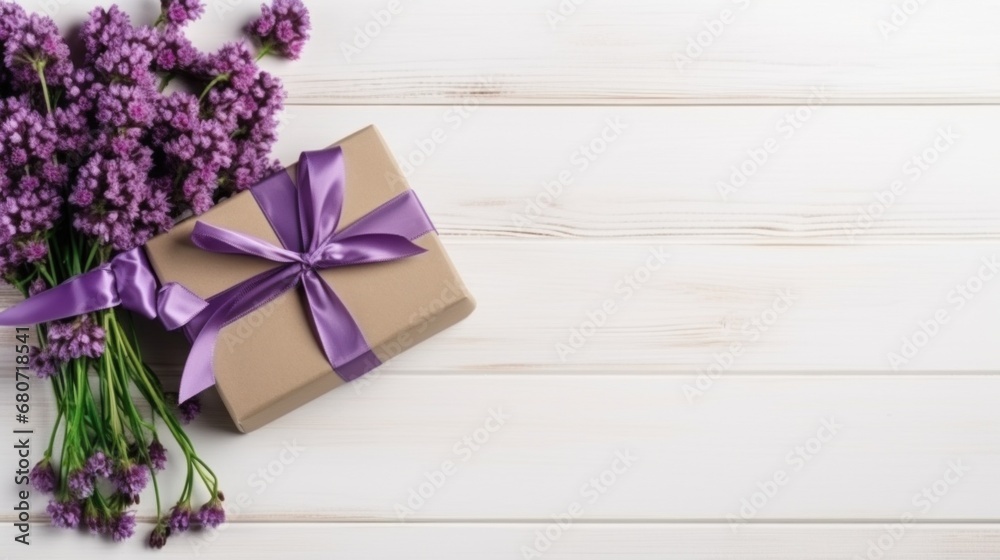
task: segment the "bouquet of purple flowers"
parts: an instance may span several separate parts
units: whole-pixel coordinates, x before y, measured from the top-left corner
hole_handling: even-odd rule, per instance
[[[119,7],[95,8],[79,30],[80,53],[72,53],[51,18],[25,12],[19,5],[0,0],[0,219],[0,275],[25,295],[35,295],[91,269],[169,229],[181,215],[203,213],[219,200],[253,185],[281,167],[270,156],[284,95],[280,80],[259,68],[257,62],[268,53],[297,59],[310,30],[309,16],[301,0],[275,0],[244,30],[252,42],[232,42],[209,54],[198,51],[184,34],[184,26],[205,12],[201,0],[161,0],[162,12],[152,25],[135,25]],[[162,548],[168,537],[198,524],[214,528],[225,520],[218,478],[199,455],[181,426],[196,415],[199,403],[189,400],[178,408],[143,361],[127,314],[107,310],[39,326],[28,365],[39,377],[51,380],[59,412],[46,451],[29,476],[36,490],[54,495],[47,509],[55,527],[85,528],[121,542],[135,531],[134,505],[150,481],[155,493],[157,520],[148,544]],[[178,500],[169,510],[162,506],[155,476],[167,466],[167,452],[160,436],[169,434],[182,454],[187,476]],[[19,343],[28,344],[28,336],[19,330]]]

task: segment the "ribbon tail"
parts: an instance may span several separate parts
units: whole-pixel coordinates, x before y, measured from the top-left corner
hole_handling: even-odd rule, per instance
[[[208,332],[203,330],[201,335],[195,340],[183,371],[180,383],[178,400],[181,404],[215,384],[215,377],[212,367],[213,349],[218,332]]]
[[[214,356],[221,331],[228,324],[268,303],[296,285],[299,267],[287,266],[262,273],[256,277],[246,281],[246,288],[227,292],[223,298],[212,300],[209,309],[214,309],[210,317],[198,331],[184,367],[179,387],[179,402],[183,402],[212,386],[216,383],[213,365]]]
[[[414,191],[407,190],[344,228],[333,236],[330,241],[338,241],[351,237],[369,234],[394,234],[413,240],[435,229]]]
[[[390,234],[365,234],[347,238],[340,242],[329,245],[320,250],[314,262],[321,267],[332,267],[385,262],[412,257],[427,251],[423,248],[401,236]]]
[[[183,370],[180,382],[178,401],[182,403],[202,392],[215,384],[215,377],[213,367],[213,361],[217,340],[221,330],[228,322],[228,317],[238,300],[234,299],[226,303],[211,316],[194,340]]]
[[[280,263],[298,262],[300,258],[297,253],[277,246],[247,234],[240,233],[215,226],[198,220],[195,225],[191,235],[191,240],[194,245],[206,251],[223,254],[250,255]]]
[[[359,357],[371,352],[370,347],[353,316],[329,285],[316,272],[309,272],[303,276],[302,281],[314,330],[328,361],[341,377],[348,381],[352,380],[354,376],[344,375],[338,368]]]
[[[0,326],[20,326],[37,324],[76,316],[117,306],[121,303],[116,287],[114,274],[108,265],[102,266],[86,273],[76,276],[59,285],[37,294],[7,309],[0,313]]]

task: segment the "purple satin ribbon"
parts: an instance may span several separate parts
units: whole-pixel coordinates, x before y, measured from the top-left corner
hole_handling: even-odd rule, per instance
[[[21,326],[59,320],[119,306],[151,319],[158,318],[169,331],[187,324],[209,304],[179,284],[169,283],[160,287],[141,248],[137,248],[118,255],[109,261],[86,273],[76,276],[57,286],[35,295],[7,309],[0,313],[0,326]]]
[[[279,239],[281,247],[248,235],[197,221],[190,240],[201,249],[216,253],[253,256],[273,262],[277,265],[204,301],[176,282],[160,287],[141,248],[126,252],[94,270],[30,298],[0,313],[0,325],[14,326],[62,319],[119,305],[149,318],[159,318],[167,329],[182,327],[193,343],[180,383],[181,403],[214,384],[213,355],[221,329],[294,288],[302,286],[314,333],[331,367],[345,380],[351,381],[381,364],[350,312],[318,271],[336,267],[385,262],[414,256],[426,251],[411,241],[435,229],[412,190],[404,192],[337,232],[344,201],[346,178],[342,150],[338,146],[326,150],[301,153],[295,184],[287,173],[281,171],[252,188],[251,192]]]
[[[315,336],[333,369],[346,381],[352,380],[381,364],[351,313],[318,271],[331,268],[383,262],[406,258],[426,251],[411,241],[435,229],[413,191],[406,191],[337,232],[345,195],[344,157],[339,146],[326,150],[302,153],[297,170],[297,188],[287,173],[282,172],[253,187],[251,192],[281,242],[278,246],[249,235],[224,229],[202,222],[196,223],[190,239],[197,247],[210,252],[252,256],[275,262],[279,265],[210,298],[208,309],[185,327],[194,342],[181,379],[180,400],[185,400],[214,384],[212,358],[222,328],[268,303],[292,288],[302,286]]]

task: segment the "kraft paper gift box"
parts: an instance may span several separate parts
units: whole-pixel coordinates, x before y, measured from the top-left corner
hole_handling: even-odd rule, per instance
[[[317,397],[346,383],[332,368],[309,319],[306,297],[299,285],[222,328],[211,358],[218,392],[240,431],[248,432],[270,422]],[[325,269],[318,272],[348,310],[378,360],[362,367],[375,367],[465,318],[475,307],[474,300],[462,282],[434,230],[411,240],[427,252],[393,261]],[[252,193],[244,192],[227,199],[203,215],[185,221],[146,244],[146,254],[161,284],[176,282],[205,300],[276,266],[273,262],[249,256],[209,252],[195,246],[191,239],[196,220],[254,237],[281,246],[277,234]],[[338,232],[408,190],[408,185],[376,129],[370,126],[334,144],[341,147],[346,180]],[[295,177],[295,165],[286,171]]]

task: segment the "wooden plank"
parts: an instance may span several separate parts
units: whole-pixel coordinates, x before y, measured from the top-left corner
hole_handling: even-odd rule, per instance
[[[1000,107],[818,107],[802,112],[799,107],[593,107],[562,108],[472,107],[292,107],[286,112],[277,153],[285,163],[293,163],[301,151],[325,145],[370,123],[376,123],[444,236],[466,238],[551,238],[640,239],[666,243],[802,244],[808,245],[1000,240],[1000,168],[994,164],[1000,149]],[[625,128],[618,135],[608,122]],[[603,153],[587,151],[592,144]],[[765,151],[774,142],[773,154]]]
[[[995,525],[909,525],[899,538],[888,536],[884,527],[861,524],[839,525],[754,525],[734,533],[724,526],[696,524],[663,525],[647,524],[598,525],[576,524],[563,531],[539,557],[551,560],[589,559],[674,560],[765,558],[776,560],[835,560],[858,557],[865,558],[871,546],[877,555],[879,539],[886,547],[879,557],[888,560],[992,560],[1000,546],[1000,529]],[[214,533],[188,534],[172,539],[156,558],[189,559],[192,553],[211,558],[236,557],[249,560],[267,560],[293,552],[296,558],[344,557],[360,560],[379,560],[404,557],[419,560],[503,560],[526,557],[536,546],[537,532],[549,529],[546,524],[406,524],[238,524]],[[35,544],[17,554],[26,560],[68,557],[85,558],[129,558],[148,553],[136,539],[125,545],[114,545],[43,526],[35,537]],[[150,527],[142,525],[139,534],[144,534]],[[539,539],[539,549],[549,543]]]
[[[638,238],[665,243],[838,244],[955,241],[995,241],[1000,239],[1000,197],[994,187],[1000,180],[995,154],[1000,152],[1000,107],[673,107],[558,108],[470,107],[291,107],[287,112],[277,152],[284,162],[293,162],[301,150],[323,145],[371,123],[376,123],[443,235],[467,238]]]
[[[572,371],[677,372],[693,377],[706,370],[722,368],[725,372],[824,371],[872,372],[997,371],[1000,359],[991,342],[1000,335],[994,311],[1000,304],[999,279],[995,272],[1000,246],[992,244],[813,246],[702,246],[584,240],[552,241],[466,241],[450,239],[446,246],[480,306],[469,319],[382,366],[386,372],[509,372]],[[151,347],[148,360],[176,372],[186,351],[182,344]],[[3,288],[2,306],[19,299],[9,288]],[[6,329],[3,336],[9,345],[14,330]]]
[[[206,401],[207,416],[190,431],[198,448],[220,476],[228,502],[241,521],[526,521],[546,523],[565,513],[587,522],[694,521],[747,524],[769,521],[840,521],[890,523],[908,514],[917,522],[1000,521],[1000,504],[981,497],[1000,493],[1000,411],[993,405],[1000,390],[1000,377],[979,375],[872,376],[760,375],[720,377],[701,397],[690,403],[685,393],[688,376],[630,375],[610,370],[600,375],[482,375],[382,374],[334,392],[249,435],[237,436],[217,399]],[[39,428],[50,424],[52,413],[44,383],[36,383],[34,421]],[[160,480],[167,504],[181,487],[177,471]],[[13,465],[12,447],[5,445],[0,460]],[[1,498],[10,503],[14,486],[5,484]],[[143,500],[142,514],[151,515],[151,500]],[[0,406],[10,409],[11,396],[0,396]],[[37,495],[31,505],[39,511],[45,502]]]
[[[317,104],[446,103],[472,98],[484,103],[509,104],[626,103],[667,104],[799,102],[815,87],[825,86],[838,103],[978,103],[1000,101],[1000,52],[990,22],[1000,20],[1000,5],[988,0],[956,0],[945,3],[892,0],[844,0],[819,4],[788,0],[703,0],[683,2],[644,0],[535,1],[519,0],[472,6],[460,0],[356,0],[332,3],[308,1],[317,29],[303,59],[293,65],[268,63],[288,80],[291,102]],[[191,27],[199,45],[209,48],[238,37],[240,25],[255,14],[259,2],[213,0],[204,19]],[[25,0],[26,6],[52,12],[61,23],[79,21],[92,4],[55,0]],[[128,3],[140,22],[155,19],[156,2]]]

